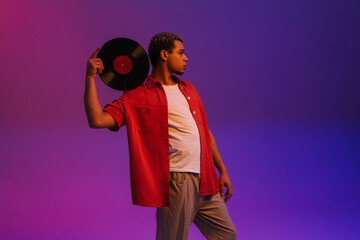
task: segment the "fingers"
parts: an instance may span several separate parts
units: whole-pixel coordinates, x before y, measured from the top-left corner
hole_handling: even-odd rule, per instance
[[[97,71],[98,74],[102,74],[104,69],[103,65],[98,63],[96,63],[96,66],[95,64]]]
[[[224,183],[222,182],[220,182],[220,194],[222,198],[224,195]]]
[[[99,64],[103,69],[104,66],[102,61],[100,60],[102,59],[96,58],[94,59],[89,59],[89,63],[92,64]]]
[[[228,187],[227,186],[227,191],[225,195],[225,202],[227,202],[233,195],[233,191],[232,186]]]
[[[226,202],[233,196],[234,192],[232,186],[232,184],[230,183],[228,184],[226,184],[226,188],[225,201]]]
[[[97,73],[98,74],[102,74],[104,69],[104,66],[101,60],[102,59],[96,58],[94,59],[89,59],[87,63],[87,76],[95,77]]]
[[[92,62],[94,63],[90,63],[91,68],[90,66],[91,72],[92,72],[96,74],[97,73],[101,74],[104,69],[103,65],[102,64],[97,62]]]
[[[93,52],[89,59],[88,58],[87,65],[86,76],[88,77],[95,78],[96,74],[102,74],[104,69],[104,67],[103,63],[100,58],[96,58],[98,54],[101,50],[101,47],[100,47],[94,52]]]
[[[101,47],[99,47],[94,53],[93,52],[91,56],[90,59],[94,59],[101,50]]]

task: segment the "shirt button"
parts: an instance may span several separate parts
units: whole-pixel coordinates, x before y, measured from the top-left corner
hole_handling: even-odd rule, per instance
[[[196,111],[193,111],[193,114],[196,114]]]
[[[190,97],[188,97],[188,100],[190,100]]]
[[[141,109],[144,111],[146,111],[146,108]]]
[[[203,155],[201,155],[201,158],[203,158]]]
[[[180,87],[180,89],[183,89],[183,87]]]

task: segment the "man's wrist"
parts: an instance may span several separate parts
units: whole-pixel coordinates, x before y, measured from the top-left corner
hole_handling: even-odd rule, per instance
[[[85,82],[86,80],[86,83],[90,82],[95,81],[95,77],[93,76],[86,75]]]
[[[220,174],[224,174],[227,173],[227,169],[224,165],[224,167],[218,169]]]

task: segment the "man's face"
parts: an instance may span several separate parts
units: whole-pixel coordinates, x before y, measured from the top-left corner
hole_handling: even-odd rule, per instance
[[[181,75],[184,73],[188,59],[185,55],[184,52],[183,42],[176,40],[174,42],[174,46],[175,46],[172,52],[173,53],[169,53],[167,61],[168,67],[171,72],[177,74],[177,75]]]

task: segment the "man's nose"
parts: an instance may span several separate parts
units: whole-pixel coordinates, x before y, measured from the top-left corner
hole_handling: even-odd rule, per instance
[[[189,60],[187,56],[185,54],[185,59],[183,59],[187,62]]]

